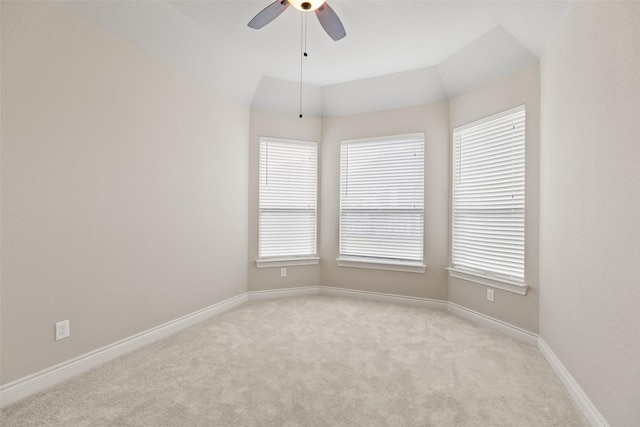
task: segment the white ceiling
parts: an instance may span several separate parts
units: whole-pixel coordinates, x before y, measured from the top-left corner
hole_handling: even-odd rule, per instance
[[[307,50],[309,55],[304,61],[303,76],[306,114],[337,115],[422,104],[456,96],[465,91],[525,67],[538,59],[570,6],[571,1],[414,1],[392,0],[378,1],[330,0],[329,4],[342,20],[348,36],[336,42],[328,37],[313,14],[307,16]],[[245,24],[272,1],[232,1],[195,1],[97,1],[67,2],[63,4],[130,41],[169,64],[234,99],[258,109],[297,113],[299,96],[301,12],[291,7],[261,30],[251,29]]]

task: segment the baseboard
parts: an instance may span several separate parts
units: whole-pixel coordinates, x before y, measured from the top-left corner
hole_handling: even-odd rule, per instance
[[[542,337],[538,337],[538,348],[568,391],[577,405],[589,422],[594,427],[609,427],[608,423],[577,382],[548,345]]]
[[[6,406],[28,396],[48,388],[60,382],[70,378],[126,353],[144,346],[204,320],[233,308],[247,301],[247,293],[237,296],[218,303],[127,338],[28,376],[4,385],[0,386],[0,407]]]
[[[401,303],[399,304],[413,305],[437,309],[447,309],[447,301],[424,298],[382,293],[341,288],[324,286],[319,288],[321,294],[336,296],[357,298],[375,301]]]
[[[538,342],[538,336],[531,332],[495,318],[483,314],[454,303],[448,302],[448,311],[449,311],[457,315],[504,334],[511,337],[527,343],[536,346]]]
[[[249,301],[270,299],[290,297],[306,295],[316,295],[320,293],[320,286],[308,286],[306,287],[285,288],[259,291],[251,291],[247,292],[248,298]]]

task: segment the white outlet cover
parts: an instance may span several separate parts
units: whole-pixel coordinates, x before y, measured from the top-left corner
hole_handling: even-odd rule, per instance
[[[55,339],[56,341],[70,336],[69,320],[64,320],[66,321],[62,321],[55,323]]]
[[[494,290],[492,289],[487,289],[487,300],[493,302],[494,300]]]

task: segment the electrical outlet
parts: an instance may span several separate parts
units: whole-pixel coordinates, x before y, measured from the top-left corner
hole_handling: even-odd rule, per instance
[[[494,290],[492,289],[487,288],[487,300],[493,302],[494,302]]]
[[[282,277],[286,277],[287,273],[287,269],[285,268],[281,268],[280,276]]]
[[[70,336],[69,320],[66,320],[55,323],[55,339],[56,341]]]

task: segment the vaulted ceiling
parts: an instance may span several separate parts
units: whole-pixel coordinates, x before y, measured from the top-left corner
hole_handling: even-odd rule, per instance
[[[307,57],[303,62],[304,108],[306,114],[331,116],[417,105],[454,97],[472,88],[502,77],[537,61],[568,10],[571,1],[414,1],[392,0],[377,1],[329,0],[330,4],[344,24],[348,36],[336,42],[329,37],[312,14],[307,15]],[[264,28],[255,31],[246,25],[253,16],[268,5],[271,1],[99,1],[67,2],[63,4],[128,40],[172,66],[228,96],[256,109],[281,112],[298,112],[301,66],[301,33],[302,13],[291,7]]]

